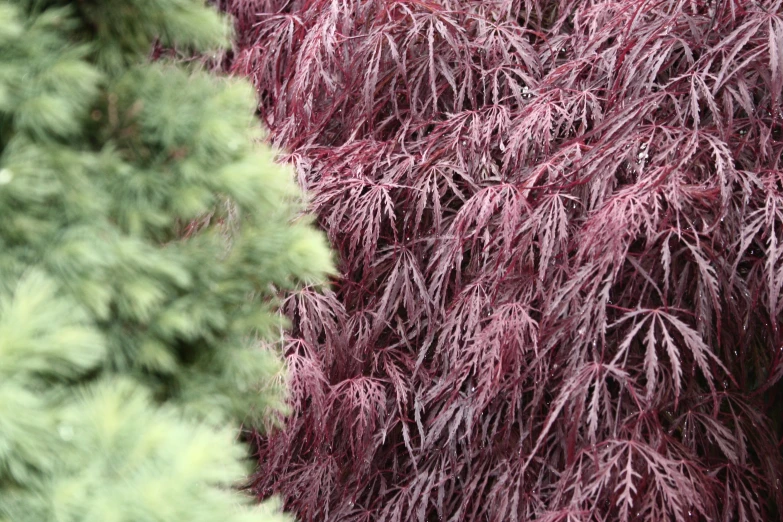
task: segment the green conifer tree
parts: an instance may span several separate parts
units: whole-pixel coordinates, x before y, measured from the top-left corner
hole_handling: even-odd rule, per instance
[[[276,292],[300,283],[321,281],[332,265],[324,239],[298,216],[302,202],[290,172],[273,163],[273,152],[258,145],[259,130],[254,123],[254,93],[246,82],[215,77],[171,63],[150,63],[147,57],[154,40],[198,53],[228,45],[230,24],[198,0],[78,0],[0,0],[0,520],[19,522],[269,521],[282,519],[273,506],[254,506],[234,487],[246,471],[247,449],[236,440],[236,425],[250,415],[252,423],[283,407],[280,356],[273,350],[260,348],[257,339],[274,334],[280,325],[274,312]],[[204,225],[194,234],[187,226],[196,221]]]

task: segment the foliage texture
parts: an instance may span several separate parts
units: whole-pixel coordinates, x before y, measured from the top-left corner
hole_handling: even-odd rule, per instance
[[[0,1],[0,521],[26,522],[284,521],[274,505],[257,506],[231,486],[247,477],[247,447],[238,443],[235,428],[248,414],[257,421],[282,406],[279,352],[258,348],[257,335],[279,332],[280,318],[274,308],[274,288],[291,288],[298,280],[315,284],[331,266],[323,237],[305,222],[289,223],[301,210],[299,191],[289,171],[273,162],[273,151],[253,145],[259,136],[253,88],[245,81],[230,81],[162,62],[150,65],[147,58],[154,38],[201,51],[228,45],[229,23],[213,8],[192,0],[78,1]],[[199,231],[183,227],[201,216]]]
[[[782,495],[780,380],[783,375],[783,174],[780,167],[783,148],[783,19],[780,0],[220,0],[215,3],[236,17],[239,37],[225,67],[253,79],[261,98],[259,113],[312,195],[312,207],[339,253],[342,278],[333,293],[295,292],[285,304],[295,327],[287,342],[294,411],[282,432],[256,438],[261,468],[252,486],[261,498],[277,492],[303,520],[368,521],[764,521],[780,519]]]

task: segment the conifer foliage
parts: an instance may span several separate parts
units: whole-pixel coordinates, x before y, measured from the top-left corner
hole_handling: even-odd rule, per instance
[[[272,161],[273,152],[254,143],[259,137],[253,88],[244,81],[224,79],[164,62],[147,63],[153,39],[203,52],[228,45],[230,23],[213,8],[195,0],[78,1],[2,0],[0,8],[0,520],[19,522],[270,521],[286,519],[270,504],[259,506],[232,487],[247,477],[247,448],[237,441],[236,428],[248,415],[256,422],[283,406],[278,352],[259,348],[257,336],[280,331],[273,294],[298,282],[318,283],[331,265],[324,238],[304,221],[290,225],[301,210],[301,199],[292,174]],[[186,225],[200,222],[200,231]]]
[[[295,293],[286,304],[295,328],[287,343],[295,410],[283,432],[257,439],[261,468],[253,485],[261,498],[277,491],[303,520],[366,521],[766,521],[780,518],[781,476],[780,380],[783,375],[783,180],[780,161],[783,150],[783,19],[780,0],[220,0],[217,4],[237,17],[238,40],[226,66],[252,79],[261,97],[260,114],[313,196],[312,205],[340,254],[342,279],[333,294]]]

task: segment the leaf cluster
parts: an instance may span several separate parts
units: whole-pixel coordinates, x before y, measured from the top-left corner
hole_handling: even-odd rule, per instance
[[[258,111],[312,196],[311,205],[340,255],[341,280],[333,294],[319,295],[306,289],[289,297],[286,309],[295,326],[286,349],[294,387],[293,412],[283,432],[256,438],[261,468],[253,485],[259,497],[278,492],[303,520],[675,521],[764,521],[781,517],[781,378],[783,374],[783,180],[780,161],[783,150],[783,15],[779,0],[578,1],[574,0],[220,0],[215,3],[236,17],[238,35],[228,68],[253,80],[261,99]]]

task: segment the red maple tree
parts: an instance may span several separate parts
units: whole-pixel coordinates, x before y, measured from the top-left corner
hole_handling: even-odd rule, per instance
[[[237,17],[238,38],[229,68],[254,80],[260,96],[259,113],[312,197],[311,205],[339,253],[342,277],[330,294],[304,290],[285,301],[294,326],[287,340],[293,411],[283,430],[256,439],[260,467],[252,486],[261,498],[277,492],[302,520],[367,521],[764,521],[781,518],[781,406],[783,284],[783,111],[783,19],[780,0],[220,0],[215,3]]]

